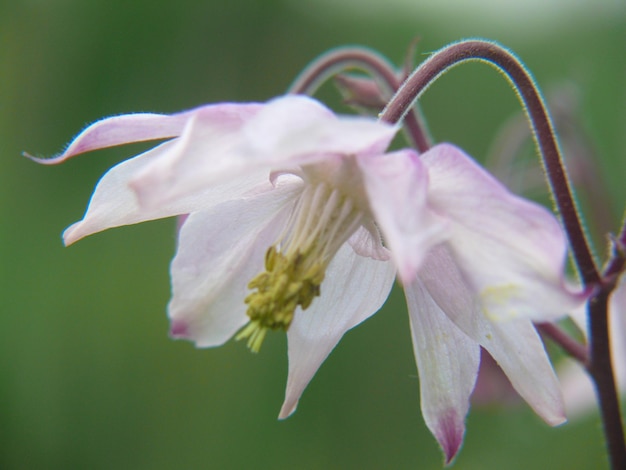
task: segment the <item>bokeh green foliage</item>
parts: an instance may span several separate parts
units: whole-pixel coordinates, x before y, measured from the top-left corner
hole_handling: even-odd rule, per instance
[[[545,90],[572,82],[580,92],[580,116],[600,159],[596,162],[614,201],[615,230],[625,198],[626,100],[625,21],[574,22],[553,32],[528,30],[526,35],[512,34],[500,25],[459,19],[432,21],[418,15],[373,18],[361,15],[339,15],[330,8],[284,1],[223,1],[19,0],[0,4],[0,305],[0,467],[6,469],[63,469],[296,468],[300,469],[439,468],[443,457],[420,417],[418,384],[402,293],[397,289],[383,311],[346,336],[306,390],[297,413],[285,422],[276,421],[286,378],[286,341],[280,333],[269,336],[260,354],[252,356],[242,344],[230,342],[218,349],[197,350],[187,343],[168,340],[165,308],[169,295],[168,267],[175,241],[173,221],[159,221],[105,232],[65,250],[59,236],[63,228],[80,218],[97,178],[113,164],[145,148],[141,145],[97,152],[56,167],[41,167],[19,156],[22,151],[51,156],[87,123],[106,115],[135,111],[173,112],[208,102],[264,100],[282,93],[305,63],[329,48],[348,43],[372,46],[400,63],[411,40],[420,35],[417,59],[455,39],[486,35],[509,46],[523,58]],[[594,416],[551,430],[525,407],[493,406],[471,409],[465,445],[456,464],[458,468],[595,468],[605,463],[599,420]],[[435,139],[452,141],[482,160],[503,120],[520,111],[514,96],[499,75],[481,64],[455,69],[427,92],[422,102]]]

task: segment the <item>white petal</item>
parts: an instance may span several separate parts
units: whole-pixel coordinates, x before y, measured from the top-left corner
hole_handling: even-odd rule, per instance
[[[63,154],[57,157],[48,159],[33,158],[36,162],[49,165],[61,163],[76,155],[95,150],[129,143],[176,137],[180,135],[189,119],[194,116],[201,116],[205,120],[210,120],[222,126],[226,123],[232,123],[245,118],[260,108],[259,104],[236,104],[224,103],[204,106],[174,114],[169,115],[145,113],[140,113],[115,116],[103,119],[92,124],[75,137]]]
[[[450,220],[450,245],[466,279],[480,295],[485,312],[493,318],[507,318],[524,317],[539,321],[545,321],[561,317],[584,301],[584,295],[571,293],[565,286],[563,277],[566,258],[566,242],[564,234],[556,218],[543,207],[514,195],[460,150],[448,144],[440,144],[421,156],[429,170],[430,178],[429,202],[437,211]]]
[[[436,303],[455,324],[468,336],[487,350],[505,372],[515,389],[548,424],[556,425],[565,421],[563,402],[558,382],[543,345],[531,322],[523,318],[497,321],[492,321],[483,314],[477,300],[451,255],[448,247],[440,246],[431,251],[420,272],[420,278]]]
[[[278,418],[286,418],[295,411],[299,398],[317,370],[339,341],[345,332],[362,322],[378,311],[389,295],[395,276],[395,270],[392,263],[358,256],[348,244],[344,244],[331,263],[321,286],[321,297],[315,299],[310,307],[305,311],[297,310],[287,335],[288,339],[289,374],[286,388],[285,399]]]
[[[245,198],[224,203],[206,211],[192,213],[183,224],[179,236],[179,247],[171,266],[173,296],[168,307],[172,336],[192,340],[199,347],[208,347],[220,345],[227,340],[248,321],[244,299],[250,293],[246,285],[263,270],[265,253],[270,246],[274,244],[287,219],[295,199],[301,190],[301,185],[291,183],[280,186],[274,191],[251,198]]]
[[[410,283],[415,277],[420,265],[429,249],[444,240],[446,223],[427,206],[429,179],[426,167],[422,163],[418,154],[411,150],[402,150],[385,155],[365,156],[358,159],[358,163],[363,173],[364,184],[368,195],[370,207],[383,234],[399,272],[399,276],[403,283]]]
[[[200,119],[191,119],[181,138],[184,143],[175,154],[168,155],[138,175],[135,183],[142,205],[158,205],[219,181],[223,181],[253,171],[279,172],[292,170],[300,165],[313,163],[358,152],[371,152],[376,149],[385,147],[397,131],[395,127],[369,119],[355,118],[337,118],[330,111],[311,99],[290,95],[270,102],[258,113],[239,129],[222,129],[205,123]]]
[[[384,247],[382,243],[381,237],[375,224],[371,221],[366,220],[363,226],[358,229],[350,238],[348,242],[357,254],[361,256],[369,257],[375,260],[386,261],[390,259],[390,251]]]
[[[556,375],[545,350],[543,344],[530,320],[522,319],[515,319],[508,321],[492,322],[485,327],[481,333],[488,338],[482,344],[497,362],[509,379],[514,388],[543,420],[550,425],[555,426],[566,422],[565,411],[562,393]]]
[[[310,97],[295,95],[288,95],[268,102],[265,108],[242,128],[243,137],[247,148],[255,155],[262,155],[280,164],[295,158],[307,160],[316,155],[345,155],[380,154],[386,149],[400,127],[368,117],[346,115],[336,116],[332,111]]]
[[[250,174],[269,174],[268,169],[238,166],[235,171],[231,171],[233,166],[232,149],[239,143],[241,127],[259,111],[263,105],[233,105],[222,104],[216,106],[218,112],[212,108],[205,109],[203,113],[197,113],[191,116],[176,143],[168,152],[164,152],[135,174],[129,184],[135,190],[141,206],[151,209],[171,202],[178,199],[194,198],[207,187],[228,183],[233,180],[237,180]]]
[[[176,137],[181,133],[189,117],[191,112],[178,113],[180,114],[168,115],[142,113],[122,115],[102,119],[90,125],[71,141],[64,153],[53,158],[36,158],[28,156],[39,163],[49,165],[62,163],[72,157],[87,152],[99,149],[131,143]]]
[[[221,185],[206,186],[200,191],[155,207],[143,207],[139,205],[136,194],[129,186],[135,175],[153,161],[170,152],[179,145],[179,140],[164,143],[145,153],[114,166],[101,178],[94,191],[84,218],[66,229],[63,236],[66,246],[88,235],[114,227],[183,214],[209,208],[226,200],[237,198],[244,194],[271,190],[272,187],[266,174],[253,173]]]
[[[404,288],[409,312],[414,349],[420,381],[421,408],[426,424],[438,441],[446,456],[446,464],[452,460],[461,446],[465,430],[465,418],[470,406],[469,397],[474,387],[478,372],[480,360],[480,349],[477,343],[464,334],[442,311],[419,279]]]

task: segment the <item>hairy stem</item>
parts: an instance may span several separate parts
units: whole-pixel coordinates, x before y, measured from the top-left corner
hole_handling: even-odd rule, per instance
[[[611,362],[611,353],[607,311],[608,307],[609,292],[603,290],[591,298],[589,302],[590,357],[590,362],[587,369],[593,380],[600,405],[602,420],[612,467],[614,470],[626,469],[626,446],[620,410],[620,403],[615,384],[615,379]]]
[[[552,194],[569,238],[577,268],[584,286],[588,289],[594,289],[594,293],[589,302],[590,355],[587,368],[595,384],[612,468],[616,470],[626,468],[626,446],[611,361],[608,325],[608,300],[617,276],[624,268],[624,255],[616,256],[602,277],[599,272],[583,230],[550,118],[541,96],[530,74],[513,54],[495,43],[479,40],[469,40],[450,45],[434,54],[417,68],[413,74],[406,80],[381,114],[380,119],[392,123],[398,122],[428,86],[443,73],[452,67],[466,61],[483,61],[501,70],[515,88],[527,114],[540,152]],[[622,231],[619,241],[626,242],[626,232]]]
[[[611,361],[611,346],[610,342],[608,310],[609,297],[626,267],[626,220],[620,234],[613,242],[613,255],[604,272],[604,278],[605,282],[602,290],[592,297],[589,302],[589,330],[591,349],[591,359],[587,369],[594,382],[597,394],[600,400],[603,425],[611,458],[611,464],[614,469],[626,469],[626,449],[625,438],[621,416],[619,397],[615,384],[615,379]]]
[[[350,69],[358,69],[370,74],[390,97],[397,91],[401,84],[399,79],[396,75],[393,65],[379,54],[366,48],[356,47],[349,47],[333,50],[323,55],[308,65],[299,75],[289,89],[289,93],[313,94],[326,80],[343,71]],[[404,122],[407,134],[415,147],[422,153],[428,150],[431,146],[421,115],[417,109],[407,110],[406,118]]]
[[[452,44],[437,52],[419,66],[415,71],[404,83],[382,113],[380,119],[394,124],[401,119],[416,100],[436,78],[452,67],[466,61],[482,61],[493,65],[506,75],[517,91],[531,122],[534,136],[541,153],[553,196],[569,237],[577,267],[585,286],[594,286],[600,283],[600,276],[582,228],[570,186],[555,137],[553,127],[540,94],[532,78],[517,58],[507,50],[494,43],[481,40],[471,40]]]

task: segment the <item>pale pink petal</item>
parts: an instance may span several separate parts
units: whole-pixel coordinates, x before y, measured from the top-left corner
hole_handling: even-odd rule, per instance
[[[551,425],[561,424],[565,419],[563,401],[557,379],[543,345],[531,322],[525,318],[496,321],[492,321],[482,313],[480,305],[452,257],[449,247],[442,245],[432,250],[420,271],[419,278],[437,304],[459,329],[474,341],[486,349],[504,371],[515,389],[546,422]]]
[[[375,149],[384,148],[397,132],[397,128],[370,119],[356,118],[338,118],[318,103],[308,98],[291,95],[271,101],[259,112],[239,129],[216,129],[211,125],[207,126],[201,119],[192,119],[180,138],[186,143],[178,148],[178,152],[156,161],[138,175],[133,185],[137,189],[142,205],[158,205],[194,192],[203,187],[253,171],[279,172],[296,170],[300,166],[360,152],[371,152]]]
[[[368,257],[376,260],[385,261],[389,260],[391,256],[389,250],[383,246],[381,237],[377,227],[373,222],[368,219],[366,219],[361,227],[352,235],[348,241],[350,245],[358,255]]]
[[[400,280],[406,284],[413,280],[426,254],[430,248],[444,240],[446,223],[428,207],[427,198],[429,187],[429,177],[426,169],[417,153],[411,150],[402,150],[385,155],[365,156],[358,159],[358,163],[363,173],[363,179],[371,209],[382,232],[398,269]]]
[[[168,115],[145,113],[129,114],[105,118],[90,125],[74,138],[63,153],[53,158],[36,158],[26,154],[26,156],[41,164],[50,165],[62,163],[72,157],[90,151],[131,143],[175,137],[179,135],[189,117],[190,111],[173,115]]]
[[[302,393],[322,363],[347,331],[365,320],[378,311],[389,295],[395,276],[395,270],[392,263],[365,258],[356,254],[348,244],[344,244],[331,263],[321,286],[321,296],[315,299],[310,307],[306,311],[297,310],[287,335],[288,339],[289,374],[286,388],[285,399],[279,415],[280,419],[286,418],[295,411]]]
[[[521,317],[544,321],[561,317],[584,301],[585,295],[572,293],[565,285],[563,277],[566,255],[566,239],[557,219],[547,210],[537,204],[515,196],[459,149],[447,144],[440,144],[421,156],[429,171],[430,179],[429,202],[436,211],[451,221],[449,228],[450,238],[449,242],[455,258],[468,282],[480,296],[485,313],[491,317],[503,319]]]
[[[255,104],[232,104],[227,103],[207,105],[194,109],[170,115],[143,113],[131,114],[109,117],[91,124],[74,139],[63,153],[57,157],[48,159],[29,157],[41,164],[59,164],[76,155],[98,149],[137,142],[176,137],[181,134],[188,120],[194,116],[202,116],[203,120],[210,120],[216,125],[222,128],[226,126],[237,124],[258,110],[261,105]]]
[[[481,343],[498,363],[509,379],[514,388],[520,395],[547,424],[555,426],[566,422],[565,411],[562,393],[556,375],[539,336],[530,320],[521,318],[508,321],[485,323],[482,333],[487,339]]]
[[[267,191],[273,189],[266,175],[255,173],[248,174],[241,178],[212,186],[205,187],[200,191],[155,207],[143,207],[139,205],[135,192],[129,187],[129,183],[139,171],[155,159],[174,151],[181,141],[177,139],[164,143],[145,153],[114,166],[99,181],[92,196],[84,218],[66,229],[63,236],[65,244],[69,245],[84,237],[110,228],[188,213],[205,209],[230,199],[239,197],[244,194],[252,194],[259,191]]]
[[[171,265],[171,271],[173,295],[168,308],[171,324],[171,336],[194,341],[197,347],[210,347],[219,345],[227,340],[248,321],[244,299],[250,292],[246,286],[256,275],[263,271],[265,254],[268,248],[275,243],[301,190],[301,184],[290,181],[275,190],[252,198],[244,198],[223,203],[209,210],[191,213],[180,230],[178,251]]]
[[[321,155],[348,155],[379,154],[384,152],[400,127],[365,117],[346,115],[337,115],[317,101],[307,96],[288,95],[270,101],[262,111],[241,130],[244,135],[245,146],[254,154],[264,155],[281,164],[295,157],[304,158]]]
[[[168,152],[163,152],[134,174],[129,184],[136,194],[139,203],[143,208],[152,209],[180,199],[195,198],[197,194],[210,187],[241,178],[250,173],[258,174],[264,172],[269,180],[269,173],[264,169],[243,167],[237,172],[224,171],[232,166],[232,149],[237,146],[240,139],[240,125],[220,127],[210,119],[203,120],[201,116],[192,116],[188,121],[182,133]],[[190,180],[196,181],[192,186],[188,184]],[[210,173],[215,173],[219,177],[213,177]]]
[[[477,377],[480,360],[480,349],[477,343],[464,334],[446,315],[433,299],[419,279],[404,287],[409,313],[414,351],[420,379],[420,395],[421,407],[425,422],[443,449],[447,464],[454,458],[461,446],[465,430],[465,418],[470,406],[469,398]]]

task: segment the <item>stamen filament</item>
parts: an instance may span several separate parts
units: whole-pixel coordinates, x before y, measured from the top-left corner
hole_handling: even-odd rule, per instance
[[[236,340],[247,339],[247,344],[251,351],[258,352],[269,329],[287,331],[294,317],[297,307],[304,311],[311,305],[315,297],[319,296],[327,267],[341,246],[357,229],[363,218],[363,213],[351,198],[346,197],[340,190],[323,182],[306,186],[295,205],[286,229],[275,244],[268,249],[265,258],[265,270],[253,278],[247,286],[253,291],[244,299],[248,307],[247,314],[250,320],[236,336]]]

